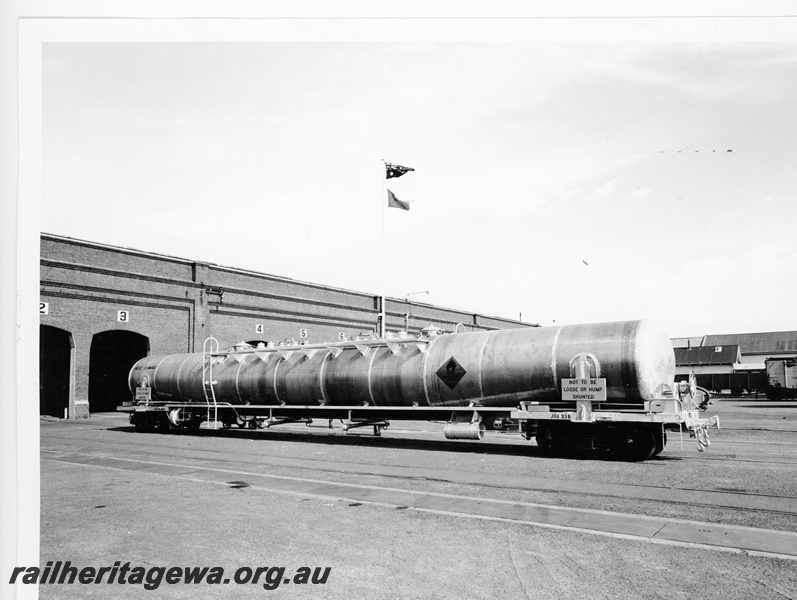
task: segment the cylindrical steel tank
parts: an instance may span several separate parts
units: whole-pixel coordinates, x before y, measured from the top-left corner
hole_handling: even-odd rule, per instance
[[[640,404],[653,397],[662,384],[670,385],[674,378],[674,354],[669,337],[649,320],[448,334],[419,340],[409,336],[369,342],[344,342],[225,353],[213,357],[214,391],[218,402],[260,405],[291,405],[452,406],[465,405],[471,400],[480,400],[483,406],[516,406],[513,394],[525,394],[527,399],[551,402],[561,399],[560,380],[571,377],[571,360],[586,355],[593,366],[592,376],[606,378],[608,403]],[[143,358],[133,366],[128,380],[131,391],[143,384],[152,388],[154,400],[205,400],[202,353]]]

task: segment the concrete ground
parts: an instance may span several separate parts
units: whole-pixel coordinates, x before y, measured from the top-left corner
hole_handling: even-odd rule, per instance
[[[707,453],[698,454],[691,441],[681,446],[673,437],[663,455],[642,463],[546,458],[521,437],[493,433],[483,442],[446,442],[437,423],[395,423],[381,438],[319,427],[287,426],[286,430],[199,432],[195,435],[141,434],[128,427],[125,414],[108,414],[77,422],[42,421],[42,511],[41,562],[70,560],[73,565],[97,567],[129,562],[131,567],[220,566],[228,579],[240,567],[285,567],[286,578],[302,567],[332,567],[326,584],[283,583],[271,591],[258,584],[162,584],[151,592],[138,585],[101,584],[41,585],[41,598],[136,597],[146,593],[158,598],[271,596],[289,598],[654,598],[797,598],[797,561],[781,552],[797,532],[797,403],[724,399],[712,407],[724,424]],[[638,528],[656,518],[674,526],[682,523],[688,539],[680,543],[614,531],[603,513]],[[508,508],[522,505],[553,519],[566,510],[584,511],[576,526],[556,527],[503,518]],[[744,550],[744,536],[761,536],[763,553]],[[725,545],[710,532],[730,531]]]

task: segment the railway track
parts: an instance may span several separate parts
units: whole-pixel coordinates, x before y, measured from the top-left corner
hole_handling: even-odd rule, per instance
[[[552,462],[534,456],[534,446],[507,443],[476,443],[440,442],[414,438],[410,440],[359,436],[333,436],[316,432],[230,432],[223,434],[207,431],[192,435],[158,436],[135,433],[128,427],[106,428],[100,427],[81,433],[77,441],[73,432],[49,430],[43,438],[42,459],[58,460],[69,455],[87,460],[111,457],[126,457],[147,462],[171,462],[188,468],[205,467],[251,470],[263,474],[298,474],[317,479],[355,484],[361,482],[376,486],[411,490],[432,488],[464,495],[488,495],[495,498],[532,499],[549,503],[583,508],[610,505],[624,512],[670,516],[684,514],[710,520],[720,511],[722,518],[741,525],[770,526],[797,532],[797,503],[791,495],[748,491],[749,486],[715,486],[662,485],[652,481],[620,482],[592,474],[591,479],[585,479],[595,464],[622,470],[622,465],[609,462],[555,460],[567,465],[567,476],[552,477],[541,474],[537,466],[547,467]],[[734,464],[760,463],[781,467],[795,464],[781,461],[716,458],[707,455],[670,457],[665,454],[648,465],[676,462],[698,465],[719,461]],[[418,467],[417,452],[424,452],[424,459],[433,458],[429,467]],[[484,469],[480,465],[481,460],[489,460],[496,467]],[[518,466],[515,457],[524,457],[523,469],[512,468]],[[328,451],[332,445],[342,450],[333,456]],[[255,440],[264,442],[253,448],[248,442]],[[464,452],[470,454],[464,461],[456,457]]]
[[[668,449],[659,458],[640,463],[542,458],[526,440],[490,434],[483,442],[448,442],[415,424],[390,430],[383,437],[294,426],[292,430],[200,432],[159,435],[136,433],[121,415],[94,417],[86,422],[45,422],[41,428],[41,541],[43,558],[68,558],[75,564],[102,564],[102,557],[144,558],[151,565],[216,563],[231,569],[244,564],[333,564],[336,578],[330,598],[373,597],[375,592],[403,598],[422,588],[435,597],[520,597],[528,596],[610,597],[702,594],[707,597],[774,597],[774,589],[793,597],[797,559],[797,518],[777,487],[766,486],[767,476],[753,486],[739,475],[774,470],[787,475],[788,467],[756,464],[683,461],[684,452]],[[745,450],[738,445],[726,449],[741,455]],[[185,594],[172,585],[174,597]],[[219,588],[219,598],[230,592]]]
[[[147,461],[129,458],[78,457],[74,455],[45,459],[73,467],[126,472],[131,476],[155,476],[240,489],[252,488],[273,493],[332,500],[355,501],[348,506],[359,506],[363,503],[398,509],[412,509],[452,516],[522,523],[544,527],[631,539],[644,539],[657,543],[699,547],[792,560],[797,560],[797,533],[642,515],[630,515],[610,511],[548,506],[540,504],[389,487],[335,482],[302,477],[270,475],[242,470],[190,466],[161,461]]]
[[[792,467],[797,466],[797,459],[786,461],[763,459],[741,458],[734,454],[713,454],[710,456],[689,456],[681,457],[680,460],[689,461],[694,461],[715,462],[720,461],[724,463],[757,464],[775,465]]]

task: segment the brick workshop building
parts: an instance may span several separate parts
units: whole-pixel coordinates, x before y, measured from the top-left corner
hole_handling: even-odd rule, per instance
[[[93,412],[111,411],[130,396],[126,379],[131,366],[142,356],[201,351],[204,340],[213,335],[224,349],[242,340],[251,343],[287,340],[319,342],[350,338],[376,329],[380,310],[379,296],[292,280],[282,277],[42,233],[40,268],[40,414],[72,418],[86,417]],[[453,310],[399,299],[386,298],[386,323],[388,332],[406,329],[414,333],[431,323],[447,331],[462,330],[473,331],[534,326],[528,323]]]

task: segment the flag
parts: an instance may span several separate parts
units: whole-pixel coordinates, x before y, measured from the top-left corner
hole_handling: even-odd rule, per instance
[[[409,203],[399,200],[388,188],[387,192],[388,196],[388,207],[398,208],[404,210],[409,211],[410,207]]]
[[[399,177],[406,173],[410,171],[414,171],[414,168],[391,164],[392,163],[385,163],[386,173],[386,179],[394,178],[395,177]]]

